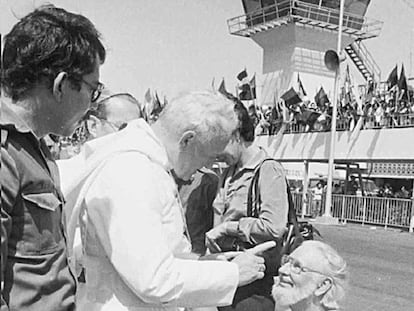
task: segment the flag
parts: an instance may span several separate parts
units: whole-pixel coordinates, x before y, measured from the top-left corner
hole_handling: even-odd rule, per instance
[[[251,100],[252,98],[250,89],[250,85],[247,83],[245,83],[238,87],[241,91],[238,95],[239,99],[242,100]]]
[[[153,97],[151,93],[150,88],[148,88],[144,96],[144,102],[143,106],[144,114],[146,120],[149,121],[149,118],[153,109]]]
[[[239,88],[241,91],[239,94],[239,99],[242,100],[252,100],[256,98],[256,89],[255,74],[252,79],[247,83],[242,84]]]
[[[286,106],[284,101],[282,100],[280,100],[279,103],[275,103],[275,106],[277,107],[277,110],[282,117],[282,119],[284,123],[288,123],[290,120],[290,112],[288,108]],[[275,102],[275,98],[274,97],[274,102]]]
[[[299,109],[301,110],[295,112],[295,119],[298,124],[302,124],[306,126],[307,127],[307,131],[313,129],[315,123],[321,115],[322,114],[313,110],[304,108],[303,107]]]
[[[371,80],[369,82],[368,80],[368,85],[366,89],[365,99],[365,103],[371,103],[372,100],[374,96],[374,91],[376,87],[375,81]]]
[[[250,81],[250,86],[252,97],[252,99],[256,99],[257,98],[256,95],[256,76],[254,73],[254,75]]]
[[[352,83],[349,69],[349,65],[348,64],[345,71],[345,75],[343,81],[345,82],[344,83],[342,87],[340,96],[342,105],[345,106],[352,103],[353,97],[352,86],[353,88]]]
[[[398,82],[398,87],[401,93],[400,94],[400,100],[408,100],[408,87],[404,69],[404,65],[402,65],[401,72]]]
[[[331,103],[330,102],[327,95],[324,90],[322,86],[321,87],[318,92],[315,96],[314,99],[316,104],[320,107],[325,106],[327,103]]]
[[[351,134],[349,137],[349,142],[353,143],[351,144],[355,143],[356,139],[358,138],[361,131],[363,127],[364,123],[364,117],[362,116],[360,116],[356,124],[352,130]],[[352,150],[352,148],[349,149]]]
[[[387,81],[388,86],[388,90],[390,90],[393,86],[398,84],[398,70],[397,65],[396,65],[389,75]]]
[[[299,72],[298,74],[297,82],[298,84],[298,93],[299,97],[303,99],[307,95],[306,91],[305,91],[301,80],[300,77]]]
[[[284,93],[281,97],[284,101],[286,106],[289,108],[293,105],[295,105],[301,102],[303,102],[302,101],[299,96],[293,88],[292,86],[288,91]]]
[[[346,78],[346,82],[345,86],[347,89],[347,99],[350,104],[354,101],[357,101],[358,111],[362,113],[362,108],[363,106],[362,99],[359,93],[358,88],[354,86],[353,79],[349,69],[349,65],[347,65],[346,75],[345,80]],[[375,88],[375,84],[373,84],[374,90]]]
[[[153,108],[151,112],[151,115],[155,115],[156,116],[160,114],[162,110],[163,107],[158,96],[157,92],[155,92],[155,98],[153,100]]]
[[[249,75],[247,75],[247,71],[245,68],[244,70],[240,72],[237,76],[237,78],[240,82],[241,81],[244,79]]]
[[[372,95],[374,94],[375,86],[376,86],[374,81],[372,80],[371,80],[368,82],[367,95]]]
[[[349,69],[349,65],[348,63],[346,68],[344,82],[345,93],[349,93],[352,86],[351,78]]]
[[[224,78],[223,78],[221,83],[220,84],[219,89],[218,87],[218,92],[220,92],[222,94],[226,94],[228,93],[226,89],[225,84]]]
[[[150,89],[149,87],[145,94],[144,99],[145,97],[145,102],[148,103],[152,103],[153,97],[152,99],[152,95]]]

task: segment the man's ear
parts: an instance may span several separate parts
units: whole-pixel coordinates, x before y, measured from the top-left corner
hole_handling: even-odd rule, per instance
[[[330,278],[325,278],[323,282],[318,286],[314,293],[317,296],[322,296],[330,290],[332,286],[332,279]]]
[[[98,133],[97,134],[97,129],[101,122],[98,118],[92,115],[90,115],[87,121],[88,126],[88,130],[91,135],[95,138],[97,137]]]
[[[180,150],[182,151],[184,150],[188,150],[189,147],[194,141],[196,135],[197,134],[193,131],[190,130],[183,133],[179,141]]]
[[[62,100],[64,89],[65,83],[69,82],[68,81],[67,78],[68,76],[66,72],[59,72],[59,73],[55,78],[53,84],[53,94],[58,102],[59,102]]]

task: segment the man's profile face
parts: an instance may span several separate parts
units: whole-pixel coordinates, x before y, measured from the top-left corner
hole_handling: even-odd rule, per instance
[[[230,166],[235,165],[239,162],[240,158],[240,142],[239,138],[234,135],[233,135],[229,142],[226,146],[224,150],[219,155],[217,158],[217,161],[224,162],[228,165]]]
[[[276,310],[282,310],[287,307],[292,306],[308,298],[312,297],[315,291],[325,278],[323,275],[312,271],[300,271],[300,273],[295,273],[291,267],[291,263],[287,263],[279,268],[279,275],[272,292],[276,302]],[[320,253],[315,249],[304,244],[295,250],[290,256],[293,262],[292,264],[324,273],[323,265],[326,261]]]
[[[214,162],[215,162],[217,157],[224,149],[230,138],[226,136],[219,136],[213,137],[207,141],[200,141],[199,137],[196,136],[187,149],[180,152],[178,163],[174,169],[175,172],[178,177],[184,180],[189,180],[195,172],[199,169],[203,167],[211,167]]]
[[[87,111],[91,106],[91,98],[93,90],[92,86],[97,87],[99,83],[99,74],[100,62],[98,58],[95,67],[92,73],[87,74],[82,77],[85,82],[80,82],[80,89],[73,88],[69,88],[69,91],[64,94],[63,105],[59,106],[60,110],[59,113],[61,121],[61,135],[66,136],[70,136],[79,125],[80,121]]]

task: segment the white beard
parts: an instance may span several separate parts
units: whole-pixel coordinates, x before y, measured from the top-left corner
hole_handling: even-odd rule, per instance
[[[307,300],[311,301],[314,292],[316,288],[316,285],[311,283],[306,284],[303,288],[298,288],[294,285],[293,287],[288,286],[286,287],[279,286],[279,282],[276,281],[274,287],[273,285],[272,294],[275,301],[275,311],[280,311],[289,310],[291,306],[293,306],[299,303],[303,303]]]

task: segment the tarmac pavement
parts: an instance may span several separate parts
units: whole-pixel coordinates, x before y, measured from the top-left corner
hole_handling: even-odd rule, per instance
[[[414,233],[392,229],[386,230],[380,227],[361,226],[356,224],[338,225],[329,225],[313,224],[321,232],[324,241],[331,245],[344,257],[348,264],[350,273],[350,286],[342,310],[347,311],[363,310],[388,311],[414,311]]]

